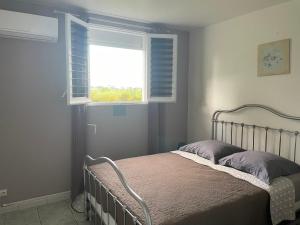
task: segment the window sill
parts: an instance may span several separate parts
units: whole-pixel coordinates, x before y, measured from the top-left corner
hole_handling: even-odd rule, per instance
[[[149,103],[145,101],[142,102],[115,102],[107,103],[95,102],[91,102],[86,105],[88,106],[109,106],[124,105],[146,105]]]

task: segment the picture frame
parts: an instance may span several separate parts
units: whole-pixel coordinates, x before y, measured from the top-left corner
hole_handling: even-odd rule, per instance
[[[281,40],[268,43],[262,44],[258,46],[258,76],[268,76],[275,75],[290,74],[290,46],[291,40],[289,39],[283,39],[285,40]]]

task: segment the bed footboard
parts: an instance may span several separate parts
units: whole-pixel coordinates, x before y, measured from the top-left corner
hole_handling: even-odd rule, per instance
[[[103,224],[110,225],[112,224],[117,225],[112,219],[109,213],[105,213],[102,206],[98,205],[96,200],[98,195],[97,191],[101,192],[102,188],[106,194],[107,204],[109,198],[113,198],[114,208],[114,218],[116,218],[116,204],[118,204],[122,207],[124,222],[123,220],[123,224],[126,225],[126,214],[132,218],[133,224],[142,225],[142,223],[138,220],[136,216],[131,213],[128,209],[126,205],[118,200],[117,196],[113,195],[110,191],[96,176],[88,167],[101,162],[105,162],[109,164],[113,169],[116,173],[119,179],[126,190],[138,203],[142,207],[145,218],[146,225],[152,225],[152,222],[148,207],[145,202],[128,184],[126,179],[116,164],[110,159],[106,157],[93,158],[87,154],[85,161],[84,168],[84,191],[85,197],[85,212],[88,219],[96,225],[97,223],[97,211],[100,210],[99,216],[101,225]],[[94,185],[94,196],[92,190],[91,185]],[[90,219],[94,216],[94,220]],[[87,181],[90,184],[86,184]],[[101,194],[99,196],[101,199]],[[85,177],[88,176],[88,179]]]

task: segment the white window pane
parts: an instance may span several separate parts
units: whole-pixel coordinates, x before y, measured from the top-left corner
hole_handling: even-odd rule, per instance
[[[142,101],[143,95],[145,73],[144,62],[144,50],[138,50],[119,48],[94,45],[90,45],[90,75],[91,97],[92,101],[105,102],[121,102]]]

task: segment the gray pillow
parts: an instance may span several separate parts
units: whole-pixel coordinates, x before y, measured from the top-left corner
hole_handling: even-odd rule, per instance
[[[201,141],[189,144],[182,147],[179,150],[199,155],[199,156],[212,161],[214,164],[218,163],[219,159],[237,152],[245,151],[245,150],[238,147],[220,141],[212,140],[207,140],[205,141]]]
[[[264,152],[252,151],[246,151],[244,152],[236,153],[229,156],[223,158],[219,160],[219,164],[222,165],[234,168],[241,171],[251,174],[255,176],[262,181],[268,184],[272,183],[272,180],[278,177],[291,175],[300,172],[300,166],[297,164],[289,160],[273,154]]]

